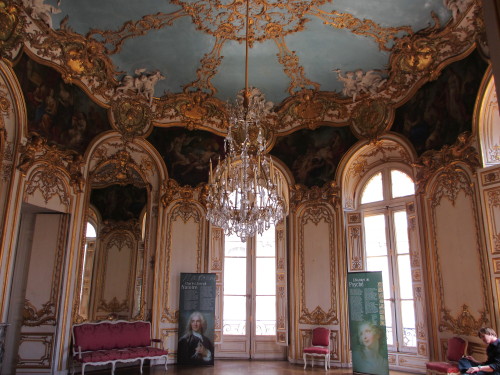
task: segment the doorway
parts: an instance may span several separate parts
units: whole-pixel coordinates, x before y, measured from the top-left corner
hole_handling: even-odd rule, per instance
[[[224,255],[223,332],[218,357],[227,358],[252,359],[269,359],[280,360],[285,359],[285,347],[278,345],[276,338],[276,241],[275,226],[271,227],[261,235],[254,236],[243,242],[235,235],[225,236]]]

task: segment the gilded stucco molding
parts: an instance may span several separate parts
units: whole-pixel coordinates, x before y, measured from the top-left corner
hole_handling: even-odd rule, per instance
[[[340,199],[339,197],[340,189],[335,181],[332,181],[328,184],[326,184],[322,187],[313,186],[312,188],[308,188],[303,185],[298,184],[291,186],[290,191],[291,191],[290,206],[290,212],[296,212],[301,205],[305,203],[310,204],[310,203],[321,204],[327,203],[335,207],[339,205]]]
[[[135,137],[143,137],[147,135],[152,128],[151,122],[153,115],[151,108],[144,100],[143,98],[138,99],[133,97],[123,98],[119,98],[111,102],[112,110],[112,120],[111,122],[114,128],[120,132],[126,140],[132,139]]]
[[[34,327],[38,327],[44,325],[56,325],[56,313],[55,311],[56,305],[54,301],[49,301],[43,304],[41,308],[37,309],[29,300],[25,299],[23,310],[22,322],[23,326]]]
[[[340,126],[351,125],[358,137],[373,140],[389,128],[393,120],[393,109],[403,103],[422,85],[437,78],[446,66],[471,52],[484,35],[480,1],[470,0],[444,27],[435,16],[434,24],[416,33],[408,27],[385,27],[369,19],[360,19],[352,15],[318,7],[330,1],[316,0],[296,7],[293,0],[280,3],[279,19],[269,23],[268,12],[275,11],[276,5],[268,0],[258,0],[263,12],[252,13],[252,26],[249,38],[250,44],[272,39],[278,47],[278,59],[290,81],[289,91],[290,96],[273,109],[276,115],[272,127],[281,133],[287,133],[302,128],[313,128],[322,124]],[[227,114],[224,103],[215,97],[216,90],[211,81],[221,65],[222,57],[219,52],[227,40],[244,41],[243,15],[238,11],[240,3],[222,5],[213,0],[200,0],[193,2],[176,0],[181,9],[168,14],[162,13],[147,15],[138,20],[125,22],[119,30],[92,30],[85,36],[76,33],[67,26],[67,20],[63,20],[58,30],[53,29],[40,20],[29,17],[29,12],[5,2],[6,34],[11,43],[2,50],[12,49],[19,44],[19,37],[23,39],[26,51],[61,71],[65,81],[76,83],[103,105],[111,107],[117,121],[116,128],[126,136],[146,136],[150,118],[157,124],[186,126],[190,129],[204,129],[223,134],[227,128]],[[143,95],[118,90],[120,83],[115,78],[124,74],[117,71],[109,56],[120,52],[125,40],[170,26],[180,17],[189,17],[198,29],[215,36],[212,52],[204,55],[197,70],[197,79],[184,87],[181,93],[167,93],[148,104]],[[320,19],[329,27],[348,31],[356,35],[373,39],[380,50],[390,53],[389,67],[378,89],[359,93],[353,98],[340,93],[321,91],[320,85],[307,78],[297,56],[285,43],[285,35],[303,30],[307,17]],[[373,124],[375,119],[376,127],[366,127],[367,123]]]
[[[299,219],[299,266],[300,290],[299,323],[321,325],[338,324],[338,311],[336,291],[335,287],[337,278],[335,273],[336,265],[336,259],[334,255],[334,219],[331,211],[322,204],[317,202],[313,203],[309,203],[303,212]],[[328,224],[329,228],[328,232],[329,266],[329,280],[328,284],[330,291],[329,300],[331,305],[326,312],[321,306],[317,306],[311,311],[307,306],[305,267],[305,240],[304,227],[308,221],[316,225],[320,222],[324,222]]]
[[[445,306],[445,296],[444,281],[442,277],[442,262],[440,258],[440,251],[437,240],[437,224],[436,213],[441,203],[442,199],[448,199],[454,206],[460,192],[464,193],[470,202],[472,219],[475,224],[473,229],[475,237],[475,246],[474,250],[479,258],[480,266],[488,263],[483,259],[484,255],[481,249],[480,236],[481,230],[478,225],[478,214],[475,202],[475,197],[474,188],[467,172],[453,162],[439,171],[439,174],[435,180],[433,194],[428,198],[430,209],[432,213],[430,226],[432,231],[431,237],[434,239],[434,250],[432,251],[436,268],[437,285],[439,289],[437,294],[439,309],[439,331],[450,331],[457,334],[464,333],[462,334],[474,335],[477,329],[489,322],[489,313],[487,305],[483,306],[482,310],[479,311],[480,317],[476,318],[469,312],[469,306],[464,304],[460,313],[456,316],[451,316],[451,310]],[[488,301],[487,290],[488,292],[488,285],[485,274],[480,271],[481,292],[483,301]]]
[[[173,179],[168,179],[162,183],[162,194],[160,200],[162,204],[165,208],[169,206],[173,201],[178,199],[186,201],[193,200],[195,193],[193,188],[189,186],[181,186]]]
[[[62,204],[69,210],[71,200],[70,195],[62,178],[57,172],[56,168],[47,167],[49,168],[37,169],[30,177],[25,189],[25,195],[24,200],[27,200],[27,196],[34,195],[37,190],[40,191],[45,202],[48,203],[53,197],[57,196]]]
[[[61,72],[63,80],[67,83],[80,83],[84,90],[95,98],[99,98],[101,102],[108,102],[112,99],[117,82],[114,78],[116,74],[112,61],[106,54],[104,45],[94,39],[88,38],[74,32],[66,26],[66,20],[61,21],[60,29],[56,31],[46,25],[43,21],[34,19],[25,27],[25,45],[29,46],[29,51],[44,60],[57,65],[57,69]]]
[[[172,233],[173,228],[173,224],[179,217],[185,225],[192,219],[197,229],[193,236],[196,236],[196,261],[195,272],[202,272],[203,242],[204,224],[205,218],[196,202],[192,199],[194,188],[182,187],[179,193],[181,198],[171,205],[169,201],[169,211],[167,215],[166,238],[167,247],[165,251],[165,260],[164,267],[166,271],[166,279],[163,291],[164,295],[163,300],[164,305],[162,309],[161,318],[161,322],[178,323],[179,315],[179,310],[170,306],[171,300],[170,296],[173,294],[170,289],[172,258],[172,237],[176,234]],[[165,183],[173,184],[172,186],[178,186],[176,182],[170,179]]]
[[[117,314],[121,312],[126,311],[129,309],[129,303],[127,299],[125,299],[121,302],[119,302],[117,298],[113,297],[111,301],[108,302],[103,299],[100,300],[96,311],[100,311],[111,314],[110,316],[113,316],[113,314]]]
[[[4,145],[3,155],[2,162],[2,173],[1,177],[4,182],[9,181],[11,177],[12,173],[13,169],[14,170],[13,166],[14,156],[14,146],[13,142],[7,141],[6,141]]]
[[[135,290],[134,286],[137,260],[137,244],[141,239],[141,227],[137,219],[132,219],[125,222],[107,222],[100,231],[98,235],[101,239],[102,249],[101,256],[98,260],[99,267],[97,281],[95,288],[98,292],[98,304],[95,313],[102,312],[111,314],[110,318],[121,312],[131,313],[133,308],[130,304]],[[106,301],[104,297],[104,292],[106,287],[104,284],[107,279],[106,273],[109,260],[108,256],[112,248],[116,248],[120,253],[124,249],[130,249],[129,262],[130,268],[126,286],[122,286],[126,292],[125,298],[121,302],[114,295],[111,301]]]
[[[129,219],[131,220],[116,222],[104,222],[103,226],[99,232],[99,237],[106,238],[111,235],[113,238],[118,237],[126,236],[130,238],[131,234],[136,242],[141,240],[141,226],[140,222],[136,219]],[[114,240],[119,242],[115,243],[120,244],[120,248],[124,245],[123,240]],[[107,239],[110,241],[112,239]]]
[[[46,369],[50,369],[52,361],[52,357],[54,341],[54,337],[52,333],[43,333],[21,332],[20,337],[19,348],[21,349],[16,359],[16,367],[21,368],[34,369],[32,368]],[[37,350],[36,357],[33,357],[33,352],[24,353],[22,349],[25,343],[31,346],[42,346]],[[23,356],[28,353],[27,357]]]
[[[462,307],[462,311],[456,316],[452,316],[448,309],[443,309],[443,316],[439,328],[440,331],[450,331],[456,334],[470,336],[475,336],[480,328],[484,326],[489,322],[488,315],[485,311],[480,311],[480,315],[479,319],[474,318],[469,310],[469,305],[468,307],[465,303]]]
[[[130,151],[125,148],[131,144],[127,144],[127,146],[117,150],[114,154],[110,155],[101,147],[95,152],[94,156],[97,160],[94,168],[90,175],[89,179],[93,187],[102,187],[114,184],[123,184],[121,185],[132,184],[138,187],[147,187],[145,175],[148,171],[151,172],[151,166],[147,165],[138,164],[131,155]]]
[[[21,8],[13,1],[6,0],[4,1],[0,1],[0,56],[3,57],[12,58],[20,48],[22,44],[24,36],[24,30],[26,23],[26,19],[22,12]]]
[[[57,146],[48,144],[47,139],[32,131],[29,135],[25,144],[21,146],[19,161],[16,168],[25,176],[28,170],[36,163],[42,164],[47,171],[55,172],[57,170],[63,170],[69,177],[69,182],[73,189],[74,193],[82,193],[85,182],[83,174],[84,163],[80,154],[74,152],[69,150],[60,150]],[[42,179],[55,183],[55,176],[50,177],[48,176],[42,176]],[[47,194],[43,197],[50,197],[53,195]]]
[[[489,190],[487,192],[488,206],[493,213],[493,208],[497,208],[500,204],[500,190]],[[495,252],[499,252],[500,250],[500,233],[494,233],[490,236],[492,236],[493,249],[491,249]],[[491,228],[495,228],[494,224]]]
[[[359,185],[365,175],[378,166],[387,163],[392,162],[402,164],[411,165],[413,160],[408,147],[403,143],[399,137],[394,137],[392,135],[373,141],[367,142],[356,151],[349,156],[349,163],[345,167],[344,175],[341,181],[343,193],[343,205],[345,210],[354,210],[356,207],[356,202],[355,195]]]
[[[417,192],[422,193],[425,189],[428,181],[439,171],[441,172],[441,180],[450,179],[454,181],[458,178],[453,172],[454,166],[457,162],[462,162],[469,166],[472,171],[474,171],[481,166],[478,153],[476,149],[473,145],[475,138],[470,132],[467,131],[462,133],[457,137],[457,141],[452,145],[446,145],[439,151],[433,150],[429,150],[423,153],[416,163],[412,165],[417,168],[416,180]],[[444,185],[450,187],[450,191],[454,190],[449,182]],[[452,193],[449,197],[454,201]]]

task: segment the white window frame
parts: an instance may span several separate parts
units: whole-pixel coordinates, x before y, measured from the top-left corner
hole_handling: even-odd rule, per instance
[[[398,166],[386,164],[378,168],[371,170],[359,184],[358,195],[358,204],[359,210],[362,216],[362,222],[363,238],[366,240],[364,220],[365,217],[377,214],[384,214],[386,226],[386,236],[388,251],[390,282],[391,286],[398,282],[397,261],[395,251],[392,251],[395,247],[393,243],[395,230],[392,218],[394,212],[402,210],[406,212],[406,207],[415,202],[415,195],[411,195],[403,197],[391,198],[391,170],[397,170],[406,174],[411,178],[411,173],[407,170]],[[404,346],[402,316],[399,291],[392,287],[390,293],[391,300],[394,304],[394,310],[391,310],[392,318],[393,333],[394,345],[388,345],[388,351],[406,353],[417,353],[417,346],[413,347]],[[365,186],[376,173],[382,173],[382,179],[383,199],[380,201],[361,204],[361,201]],[[365,253],[363,267],[366,271],[366,246],[364,240],[363,243],[363,249]],[[418,310],[414,304],[414,314]],[[415,304],[415,295],[413,295],[413,300]],[[408,241],[413,241],[410,237]],[[386,314],[390,313],[386,310]]]

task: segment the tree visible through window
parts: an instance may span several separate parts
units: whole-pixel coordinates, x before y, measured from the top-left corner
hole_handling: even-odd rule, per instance
[[[414,300],[411,275],[410,252],[410,247],[406,209],[406,204],[413,200],[414,190],[414,183],[408,175],[398,170],[386,168],[374,174],[363,187],[361,198],[361,208],[363,215],[366,263],[366,271],[382,271],[387,333],[387,343],[390,350],[416,352],[416,333]]]

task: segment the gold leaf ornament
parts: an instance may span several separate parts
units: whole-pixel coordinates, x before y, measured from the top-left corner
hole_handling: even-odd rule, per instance
[[[5,55],[5,52],[8,52],[17,47],[17,45],[21,43],[21,36],[24,25],[24,19],[20,15],[19,7],[10,4],[8,1],[0,1],[0,55]]]
[[[152,115],[151,108],[145,103],[137,101],[123,100],[114,103],[112,112],[113,116],[114,124],[118,131],[125,136],[133,137],[134,136],[145,136],[150,128]]]
[[[374,140],[379,136],[385,132],[386,128],[390,125],[391,121],[390,121],[394,116],[394,111],[389,108],[383,100],[374,100],[360,103],[354,110],[351,124],[351,128],[358,138],[364,138]]]

